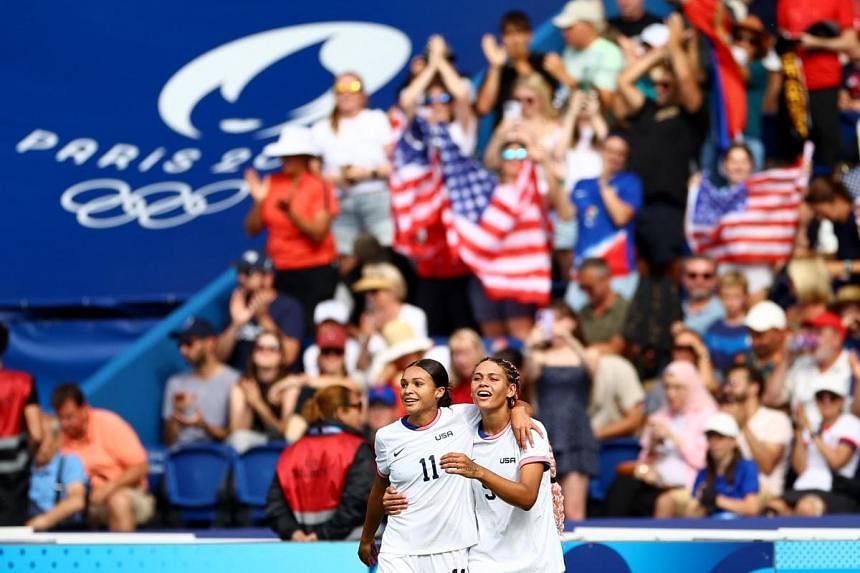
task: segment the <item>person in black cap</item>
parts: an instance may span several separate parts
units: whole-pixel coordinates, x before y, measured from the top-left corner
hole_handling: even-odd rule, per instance
[[[191,317],[181,329],[170,334],[178,341],[179,351],[191,366],[191,370],[171,376],[166,383],[162,412],[164,423],[164,440],[167,445],[224,440],[228,436],[231,395],[236,389],[239,373],[219,360],[215,351],[217,331],[206,319]]]
[[[265,330],[279,333],[286,366],[291,368],[298,358],[304,330],[304,314],[301,303],[293,297],[278,293],[273,286],[274,270],[272,262],[261,250],[247,250],[235,265],[239,284],[230,298],[229,309],[230,322],[227,327],[218,337],[216,347],[217,357],[237,370],[242,371],[246,368],[256,339]]]

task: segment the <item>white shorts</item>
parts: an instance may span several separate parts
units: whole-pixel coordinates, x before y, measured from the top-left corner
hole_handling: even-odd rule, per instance
[[[468,549],[425,555],[401,555],[379,554],[378,559],[378,573],[468,573]]]

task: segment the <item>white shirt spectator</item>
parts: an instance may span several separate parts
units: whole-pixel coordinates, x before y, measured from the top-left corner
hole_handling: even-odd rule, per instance
[[[326,118],[319,121],[311,128],[314,141],[322,152],[323,170],[326,174],[338,173],[342,167],[349,165],[371,168],[375,168],[388,162],[386,147],[393,143],[394,134],[387,116],[383,111],[364,109],[353,118],[339,118],[337,133],[333,131],[330,119]],[[385,179],[377,178],[358,183],[349,188],[348,193],[355,195],[388,190],[388,184]]]
[[[782,495],[793,433],[791,422],[788,416],[782,411],[760,406],[753,416],[748,419],[747,424],[751,432],[758,440],[770,444],[778,444],[784,446],[783,456],[769,474],[764,474],[760,468],[759,475],[760,490],[778,496]],[[751,449],[743,433],[738,436],[737,443],[745,459],[754,459]]]
[[[850,414],[842,414],[832,426],[821,431],[821,438],[825,445],[834,449],[839,443],[845,443],[853,448],[853,453],[848,462],[837,471],[842,476],[853,479],[858,463],[860,440],[860,419]],[[805,431],[803,435],[804,442],[807,448],[807,460],[806,469],[798,477],[793,486],[796,491],[813,490],[831,491],[832,487],[832,472],[826,460],[818,449],[812,442],[811,436]]]
[[[815,403],[814,389],[820,385],[829,385],[843,389],[842,395],[849,396],[852,376],[850,363],[847,351],[843,350],[832,366],[822,373],[811,355],[800,356],[789,369],[783,389],[783,402],[789,402],[793,411],[798,404],[803,404],[805,408],[807,417],[813,428],[817,428],[821,422],[821,415]],[[850,409],[851,401],[845,400],[845,412]]]

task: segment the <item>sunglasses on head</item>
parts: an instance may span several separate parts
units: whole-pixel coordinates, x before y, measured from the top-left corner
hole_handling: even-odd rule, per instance
[[[446,93],[443,93],[435,96],[429,95],[425,96],[424,101],[425,105],[428,105],[440,103],[445,104],[449,103],[452,99],[450,94]]]
[[[363,87],[361,81],[357,80],[349,80],[338,82],[335,86],[335,92],[338,94],[353,93],[358,93],[362,91]]]
[[[515,160],[525,160],[528,156],[528,151],[522,147],[512,148],[506,149],[502,151],[501,156],[502,160],[506,161]]]

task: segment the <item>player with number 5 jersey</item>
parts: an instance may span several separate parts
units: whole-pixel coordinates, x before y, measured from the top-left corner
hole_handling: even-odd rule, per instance
[[[378,474],[369,498],[366,518],[359,548],[359,557],[367,566],[376,563],[374,537],[383,517],[382,496],[390,484],[411,499],[409,509],[389,518],[378,555],[379,573],[426,573],[468,571],[468,548],[478,543],[478,532],[473,508],[475,502],[470,480],[447,472],[442,467],[442,457],[451,452],[471,452],[474,432],[480,418],[479,409],[472,405],[451,406],[447,371],[436,360],[422,359],[406,368],[401,379],[401,397],[407,415],[377,431],[375,445]],[[514,409],[516,432],[524,438],[529,435],[532,423],[522,404]]]

